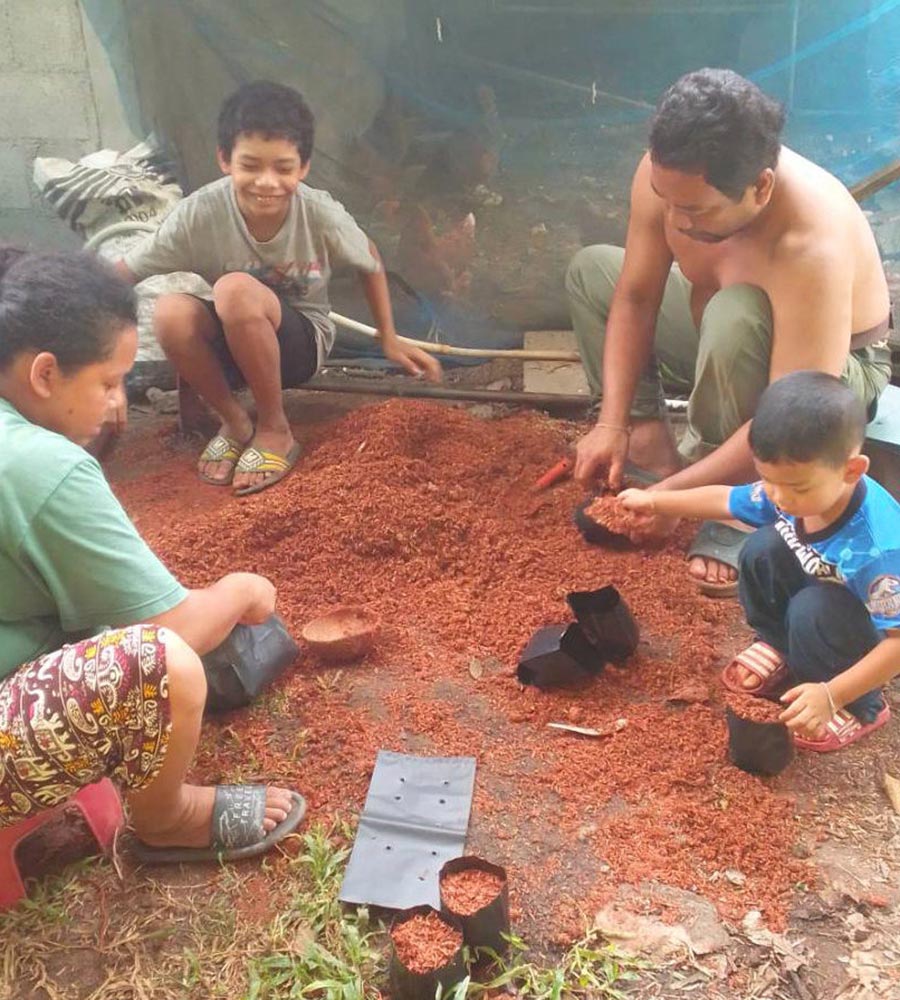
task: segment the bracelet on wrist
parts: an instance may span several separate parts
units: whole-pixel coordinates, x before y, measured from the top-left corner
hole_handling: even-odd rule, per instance
[[[837,709],[829,686],[827,682],[821,682],[828,698],[829,705],[832,716],[837,715]]]
[[[598,421],[596,424],[597,427],[623,432],[626,436],[630,436],[632,432],[632,427],[629,425],[622,425],[614,424],[602,421]]]

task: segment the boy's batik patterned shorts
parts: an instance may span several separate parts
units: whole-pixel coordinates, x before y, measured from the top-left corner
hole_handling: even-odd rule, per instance
[[[153,625],[139,625],[107,631],[38,658],[0,681],[0,826],[8,825],[59,804],[86,785],[108,776],[131,791],[141,789],[153,780],[163,763],[171,727],[164,644],[165,630]]]

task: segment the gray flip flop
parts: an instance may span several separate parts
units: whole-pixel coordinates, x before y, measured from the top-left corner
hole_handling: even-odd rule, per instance
[[[135,855],[142,864],[163,864],[211,861],[233,861],[260,856],[297,829],[305,816],[307,807],[304,797],[295,791],[291,793],[294,803],[286,819],[267,834],[261,836],[265,814],[266,785],[217,785],[211,823],[211,843],[209,847],[197,848],[178,847],[168,848],[153,847],[138,841],[132,846]]]
[[[687,554],[687,560],[696,557],[713,559],[738,571],[740,553],[750,533],[716,521],[705,521],[699,529]],[[717,584],[697,580],[697,584],[699,591],[707,596],[721,598],[736,596],[738,589],[738,580]]]

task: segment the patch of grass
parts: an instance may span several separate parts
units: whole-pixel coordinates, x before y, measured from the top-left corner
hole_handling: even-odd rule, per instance
[[[596,931],[589,931],[569,948],[553,967],[526,961],[528,945],[515,934],[509,937],[509,955],[503,958],[488,950],[482,950],[482,954],[491,960],[492,972],[482,981],[469,979],[447,994],[447,1000],[461,1000],[474,997],[485,1000],[500,991],[530,1000],[619,1000],[626,996],[619,987],[638,978],[638,970],[645,966],[635,958],[621,954],[613,946],[603,943]]]
[[[274,856],[259,865],[126,873],[124,885],[109,863],[83,862],[33,888],[31,900],[0,919],[0,1000],[277,1000],[381,1000],[386,994],[388,942],[384,928],[364,907],[345,910],[337,899],[354,831],[340,823],[331,829],[316,825],[301,837],[302,852],[293,859]],[[512,936],[509,956],[450,991],[442,1000],[481,1000],[509,996],[539,1000],[614,1000],[625,995],[620,989],[636,976],[640,965],[588,934],[551,965],[528,959],[525,942]]]
[[[318,828],[304,836],[305,851],[293,864],[305,865],[311,884],[294,898],[276,922],[280,925],[279,934],[289,938],[298,927],[307,929],[312,936],[303,952],[292,956],[284,952],[260,958],[251,965],[251,987],[246,1000],[294,1000],[299,997],[326,1000],[380,1000],[385,987],[387,942],[383,927],[373,925],[366,907],[344,912],[337,898],[349,849],[336,846],[330,835]],[[626,995],[618,987],[637,978],[641,963],[604,944],[593,931],[571,946],[552,968],[526,959],[528,947],[521,938],[511,935],[509,955],[504,959],[489,951],[480,956],[488,960],[492,971],[481,980],[469,977],[444,996],[443,1000],[486,1000],[501,993],[531,1000],[619,1000]],[[348,842],[350,831],[344,827],[341,840]]]
[[[324,828],[316,827],[303,837],[305,851],[291,865],[303,867],[307,883],[297,890],[273,923],[272,939],[294,945],[257,959],[250,964],[248,1000],[291,1000],[295,998],[320,997],[330,1000],[378,1000],[382,994],[377,984],[383,981],[386,969],[382,928],[371,923],[367,907],[343,911],[338,895],[349,848],[337,845]],[[346,843],[348,831],[344,829],[342,838]]]

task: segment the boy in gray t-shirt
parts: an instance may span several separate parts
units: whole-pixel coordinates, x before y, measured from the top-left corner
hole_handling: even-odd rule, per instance
[[[218,162],[226,176],[194,192],[176,206],[158,229],[119,262],[120,271],[135,282],[156,274],[178,271],[196,272],[214,288],[211,302],[184,293],[161,296],[154,315],[154,333],[181,377],[194,387],[223,420],[220,429],[200,457],[198,471],[202,480],[217,485],[232,485],[238,496],[261,491],[285,477],[300,455],[282,406],[281,387],[300,385],[316,373],[334,342],[335,330],[329,318],[328,283],[334,265],[348,265],[358,270],[386,357],[413,374],[440,381],[441,367],[432,356],[400,343],[395,329],[386,279],[377,250],[344,207],[327,193],[301,184],[309,172],[315,118],[300,94],[291,88],[266,81],[243,85],[223,103],[218,122]],[[232,390],[244,383],[251,389],[257,408],[256,429]]]

